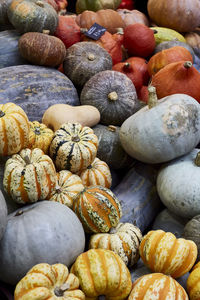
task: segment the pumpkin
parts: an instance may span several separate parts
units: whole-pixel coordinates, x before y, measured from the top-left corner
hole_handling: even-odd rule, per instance
[[[64,11],[62,10],[66,11],[66,7],[68,6],[68,1],[66,0],[55,0],[55,1],[58,5],[60,11]]]
[[[57,180],[56,184],[54,188],[51,192],[48,198],[48,200],[53,201],[55,201],[68,206],[68,207],[72,208],[73,204],[73,202],[82,190],[83,192],[84,187],[83,183],[81,179],[78,175],[74,174],[67,170],[63,170],[57,173]]]
[[[200,171],[199,166],[200,166],[199,157],[199,149],[195,149],[194,149],[186,155],[176,159],[169,163],[164,165],[160,170],[158,174],[157,183],[157,188],[160,198],[166,207],[171,211],[182,217],[191,218],[199,214],[200,214],[200,207],[198,193],[199,186],[198,185],[198,178],[196,177]],[[184,176],[179,176],[179,174],[183,174],[184,171]],[[176,180],[176,182],[173,181]]]
[[[190,220],[186,223],[183,232],[183,236],[186,240],[187,239],[194,241],[197,246],[198,252],[197,260],[199,261],[200,257],[200,240],[199,236],[200,220],[200,214],[196,215]]]
[[[198,28],[197,29],[191,32],[186,33],[185,36],[186,41],[188,45],[189,45],[193,48],[200,48],[200,32]]]
[[[76,3],[76,13],[79,14],[87,10],[94,11],[96,12],[97,11],[104,9],[113,9],[113,10],[117,9],[121,2],[121,0],[108,0],[104,1],[100,0],[77,0]]]
[[[199,103],[193,98],[188,95],[182,94],[176,94],[163,98],[158,102],[155,90],[155,87],[151,86],[149,90],[150,94],[148,104],[126,120],[122,125],[120,129],[120,140],[125,151],[134,158],[146,163],[159,163],[166,162],[190,152],[199,143],[200,137],[200,133],[199,129],[200,123],[200,110]],[[158,74],[161,70],[153,78]]]
[[[111,125],[109,124],[120,126],[126,118],[127,119],[130,115],[137,111],[138,101],[136,91],[134,86],[132,82],[126,75],[121,73],[117,71],[108,70],[100,72],[93,76],[87,81],[82,90],[80,97],[80,101],[82,105],[94,105],[99,111],[101,116],[100,123],[107,125]],[[124,88],[127,91],[124,94]]]
[[[119,9],[123,9],[132,10],[134,9],[134,0],[122,0],[120,5],[119,8]]]
[[[18,203],[27,204],[25,203],[35,202],[39,200],[44,200],[48,197],[55,185],[56,181],[56,171],[53,163],[50,157],[44,153],[41,149],[37,148],[32,150],[25,148],[7,160],[5,166],[3,182],[4,188],[8,194],[12,197],[12,199]]]
[[[144,85],[143,85],[137,93],[138,95],[138,99],[143,102],[147,104],[149,99],[148,92],[148,86]]]
[[[85,11],[77,16],[76,19],[77,24],[82,28],[86,28],[88,29],[95,23],[97,23],[102,26],[106,28],[108,32],[112,33],[112,34],[117,32],[118,28],[124,28],[125,24],[121,17],[115,10],[109,9],[102,9],[96,12],[95,12],[88,10]]]
[[[125,24],[125,27],[131,24],[139,23],[143,24],[147,26],[149,26],[149,21],[146,15],[140,11],[135,9],[132,10],[128,9],[120,9],[120,8],[116,10],[119,13],[123,20]]]
[[[9,24],[8,16],[7,15],[7,11],[9,6],[12,1],[13,0],[1,0],[0,5],[0,25],[5,25]]]
[[[0,241],[5,231],[7,223],[7,207],[6,202],[2,193],[0,189]]]
[[[41,0],[13,0],[9,7],[7,12],[9,20],[12,24],[20,33],[33,32],[41,32],[44,30],[49,30],[52,35],[54,33],[58,24],[58,17],[57,13],[53,7],[45,1]]]
[[[108,52],[97,44],[90,42],[80,42],[73,45],[67,49],[65,58],[63,64],[64,72],[67,77],[73,82],[76,87],[82,88],[85,83],[94,75],[102,71],[112,69],[112,59]]]
[[[98,299],[98,296],[105,295],[108,299],[112,298],[113,300],[118,299],[126,299],[129,294],[131,290],[132,283],[131,282],[131,276],[129,271],[125,264],[119,256],[119,255],[110,250],[100,249],[91,249],[79,255],[76,260],[72,267],[70,272],[74,274],[79,278],[81,290],[83,291],[87,298]]]
[[[42,263],[36,265],[31,268],[28,272],[17,284],[15,288],[14,294],[15,300],[21,300],[26,297],[32,300],[36,300],[40,297],[46,298],[51,297],[55,299],[63,298],[61,299],[76,299],[85,300],[85,296],[83,292],[79,288],[79,279],[73,274],[69,272],[67,267],[63,264],[58,263],[56,264],[50,265],[46,263]]]
[[[90,233],[92,232],[96,233],[103,232],[107,232],[113,227],[117,226],[122,213],[121,208],[119,201],[112,191],[104,187],[100,186],[90,186],[86,187],[74,201],[73,204],[73,210],[77,215],[82,223],[85,231]]]
[[[0,243],[0,261],[1,265],[0,272],[0,279],[4,282],[14,285],[35,265],[41,263],[54,264],[58,262],[69,267],[84,250],[85,244],[85,236],[83,228],[77,217],[69,207],[52,201],[42,201],[29,205],[27,205],[19,209],[8,216],[8,223],[3,237]]]
[[[0,103],[12,102],[19,105],[24,110],[28,117],[29,121],[34,121],[36,120],[40,122],[45,111],[51,105],[60,103],[69,104],[74,106],[80,104],[77,92],[72,82],[65,75],[54,69],[45,67],[28,65],[20,65],[0,69]]]
[[[40,148],[45,154],[48,154],[49,147],[53,137],[54,133],[51,129],[47,128],[48,127],[44,124],[40,123],[37,121],[32,121],[34,122],[29,122],[30,125],[29,142],[28,148],[32,149],[36,148]]]
[[[101,233],[92,235],[89,242],[89,249],[104,249],[111,250],[118,254],[124,262],[124,263],[130,267],[134,265],[138,261],[139,257],[139,245],[142,239],[142,234],[139,228],[130,223],[119,223],[116,228],[112,228],[109,233]]]
[[[189,295],[190,300],[198,300],[200,296],[199,297],[200,293],[199,285],[200,277],[200,264],[199,262],[195,264],[188,278],[187,283],[187,291]]]
[[[29,132],[30,128],[28,118],[25,112],[20,106],[10,102],[4,104],[0,104],[0,155],[5,156],[17,153],[22,149],[27,146],[29,139]]]
[[[59,8],[56,2],[54,1],[56,0],[43,0],[52,6],[56,11],[58,14]]]
[[[85,186],[95,185],[99,185],[104,187],[109,188],[111,187],[112,179],[110,170],[108,165],[103,161],[102,161],[96,157],[92,163],[85,170],[81,171],[79,175],[82,181]]]
[[[133,284],[131,292],[128,298],[128,300],[144,300],[146,296],[149,299],[153,299],[156,294],[156,299],[161,300],[168,300],[166,299],[174,300],[178,299],[183,300],[189,300],[188,296],[185,290],[184,289],[176,280],[169,276],[159,273],[153,273],[155,274],[150,274],[144,275],[137,279]]]
[[[78,172],[88,167],[92,162],[96,156],[98,145],[98,139],[91,128],[86,126],[83,126],[79,123],[64,123],[54,134],[54,136],[50,146],[49,152],[51,157],[55,163],[58,170],[66,169],[74,173]]]
[[[111,125],[107,126],[100,124],[98,124],[92,128],[96,136],[98,137],[99,143],[97,151],[97,157],[108,164],[109,167],[118,170],[129,167],[133,162],[133,158],[130,157],[125,151],[121,145],[119,134],[120,127]]]
[[[31,63],[38,65],[42,65],[46,66],[53,67],[60,65],[63,61],[65,57],[66,53],[66,49],[64,43],[58,38],[57,37],[48,35],[48,34],[36,32],[29,32],[22,35],[19,40],[18,45],[21,56]]]
[[[186,40],[183,35],[176,31],[172,29],[163,27],[159,27],[153,26],[155,27],[149,27],[153,30],[156,43],[156,45],[157,45],[163,42],[168,41],[180,41],[186,43]]]

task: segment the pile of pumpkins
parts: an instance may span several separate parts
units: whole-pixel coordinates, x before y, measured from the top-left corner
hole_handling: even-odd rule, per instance
[[[108,299],[118,300],[167,299],[200,299],[200,186],[199,182],[200,168],[200,48],[200,4],[198,0],[172,1],[166,6],[167,0],[147,0],[148,16],[134,8],[133,1],[123,0],[76,0],[76,13],[67,13],[67,0],[0,0],[0,281],[0,292],[7,287],[12,290],[15,300],[66,299],[70,298],[93,299],[104,296]],[[97,24],[103,30],[103,34],[96,29]]]

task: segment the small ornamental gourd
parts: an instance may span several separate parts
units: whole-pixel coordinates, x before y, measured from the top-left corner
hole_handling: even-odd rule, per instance
[[[91,128],[86,126],[83,126],[79,123],[64,123],[55,133],[49,149],[50,155],[54,162],[58,170],[66,169],[74,173],[75,173],[87,168],[93,161],[96,156],[98,145],[98,139]]]
[[[91,236],[89,244],[89,248],[96,249],[104,249],[111,250],[118,254],[124,262],[124,263],[130,267],[134,265],[138,261],[139,257],[139,245],[142,239],[142,234],[139,228],[134,225],[130,223],[119,223],[116,228],[111,228],[110,233],[103,233],[95,234]]]
[[[200,298],[200,262],[196,263],[198,264],[195,264],[187,280],[187,291],[189,295],[190,300],[199,300]]]
[[[26,114],[23,109],[19,106],[13,103],[7,103],[5,104],[0,104],[0,156],[5,156],[14,154],[18,152],[27,146],[29,138],[29,134],[30,128],[28,118]]]
[[[180,238],[177,239],[175,235],[170,232],[166,232],[162,230],[152,230],[147,233],[143,238],[140,244],[139,251],[144,264],[154,272],[159,272],[176,278],[180,277],[188,272],[193,266],[196,260],[197,256],[197,246],[193,241]]]
[[[27,148],[22,150],[17,154],[14,155],[6,161],[4,173],[3,184],[5,190],[12,198],[15,202],[25,204],[35,202],[39,200],[45,200],[50,194],[56,183],[56,171],[53,162],[49,156],[44,154],[42,150],[38,148],[32,150]]]
[[[110,169],[108,165],[103,161],[99,159],[96,157],[92,163],[86,168],[88,169],[83,170],[79,175],[83,183],[83,185],[87,186],[94,185],[99,185],[104,187],[109,188],[111,187],[112,179]]]
[[[112,192],[112,191],[104,187],[100,186],[89,186],[91,187],[86,187],[74,201],[73,205],[73,209],[81,221],[86,232],[95,232],[93,233],[108,232],[112,227],[116,227],[122,214],[121,206],[119,201],[116,196]]]
[[[42,263],[36,265],[31,268],[28,272],[17,284],[14,292],[14,296],[15,300],[20,300],[27,299],[34,300],[51,298],[52,299],[62,299],[75,300],[73,299],[85,300],[85,296],[83,292],[79,288],[79,279],[73,274],[69,272],[67,267],[63,264],[58,263],[56,264],[50,265],[46,263]]]
[[[127,267],[118,254],[114,253],[113,251],[102,249],[91,249],[83,253],[78,256],[70,271],[74,274],[79,278],[81,290],[83,291],[87,299],[92,299],[97,300],[99,295],[105,295],[106,299],[119,300],[126,299],[131,291],[132,284],[131,279],[131,275]]]
[[[66,205],[71,208],[72,208],[74,199],[76,198],[81,191],[83,191],[84,187],[84,186],[81,179],[78,175],[73,174],[69,171],[67,170],[63,170],[57,173],[57,182],[49,197],[50,202],[51,201],[55,201]]]

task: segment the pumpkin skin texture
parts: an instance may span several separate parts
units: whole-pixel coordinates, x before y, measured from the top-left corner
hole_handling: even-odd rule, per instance
[[[19,45],[19,51],[22,57],[23,57],[28,61],[34,64],[52,67],[56,67],[62,63],[65,57],[66,53],[66,49],[64,43],[58,38],[57,37],[48,35],[48,34],[36,32],[29,32],[24,34],[20,37],[18,45]],[[47,47],[48,44],[48,49]]]
[[[180,277],[185,274],[191,269],[195,262],[197,257],[197,248],[196,244],[192,241],[188,240],[182,238],[176,239],[175,235],[169,232],[166,232],[162,230],[152,230],[147,233],[143,238],[140,244],[139,251],[144,264],[148,266],[153,272],[159,272],[176,278]]]
[[[13,0],[8,9],[8,16],[9,20],[12,24],[20,33],[33,32],[41,32],[44,30],[49,30],[52,35],[54,33],[58,24],[58,17],[57,13],[53,7],[45,1],[39,0]]]
[[[64,72],[67,77],[73,82],[75,86],[82,88],[85,83],[94,75],[102,71],[112,69],[112,59],[106,50],[101,47],[95,43],[91,42],[81,42],[73,45],[67,49],[65,58],[63,64]]]
[[[200,291],[199,287],[200,277],[200,263],[198,262],[199,263],[195,264],[188,278],[187,283],[187,291],[189,295],[190,300],[199,300],[200,298]]]
[[[163,42],[168,41],[180,41],[186,43],[186,40],[184,36],[178,32],[172,29],[163,27],[149,27],[153,30],[156,43],[156,45],[157,45]]]
[[[169,276],[159,273],[155,273],[153,274],[149,274],[142,276],[136,280],[133,284],[131,292],[128,298],[128,300],[142,300],[146,298],[149,299],[154,299],[155,295],[157,300],[168,300],[166,299],[174,300],[178,299],[183,300],[189,300],[188,296],[186,292],[182,286],[174,279]]]
[[[149,21],[145,14],[140,11],[135,9],[131,10],[127,9],[117,9],[118,14],[119,13],[123,20],[125,24],[125,27],[131,24],[139,23],[143,24],[147,26],[149,26]]]
[[[73,210],[77,215],[82,223],[85,231],[90,233],[92,232],[97,233],[104,232],[108,232],[112,227],[116,227],[122,214],[121,207],[119,201],[112,191],[104,187],[100,186],[90,186],[86,187],[74,201],[73,206]]]
[[[21,107],[13,103],[9,102],[5,104],[0,104],[0,156],[5,156],[17,153],[22,149],[27,146],[29,139],[29,134],[30,128],[28,118],[26,114]]]
[[[24,110],[28,117],[29,121],[37,121],[41,122],[42,117],[46,109],[51,105],[59,103],[69,104],[74,106],[80,104],[77,92],[72,82],[63,74],[56,70],[47,67],[27,65],[23,65],[21,66],[13,66],[6,68],[0,69],[0,103],[12,102],[19,105]]]
[[[53,264],[59,262],[69,267],[84,250],[85,244],[85,236],[83,228],[77,217],[70,208],[59,203],[47,201],[42,201],[31,205],[27,205],[14,212],[8,216],[8,223],[3,237],[0,244],[0,251],[1,255],[0,260],[1,264],[0,275],[1,281],[14,285],[35,265],[39,263],[44,263]],[[22,249],[21,239],[19,237],[23,238],[23,242],[27,244]]]
[[[84,186],[81,179],[78,175],[74,174],[69,171],[65,170],[63,170],[57,173],[57,182],[55,187],[52,191],[50,195],[48,200],[53,201],[55,201],[68,206],[68,207],[72,208],[73,204],[73,202],[80,192],[84,190]]]
[[[131,282],[131,276],[129,271],[125,264],[122,260],[117,254],[112,251],[103,249],[91,249],[79,255],[76,260],[72,267],[70,272],[74,274],[79,278],[81,290],[83,291],[87,299],[92,299],[96,300],[101,295],[105,295],[107,300],[112,299],[112,300],[119,299],[126,299],[129,294],[131,290],[132,283]]]
[[[3,183],[5,191],[12,197],[12,199],[18,203],[22,203],[23,204],[35,202],[39,200],[45,200],[49,195],[56,183],[56,172],[55,167],[50,157],[44,153],[41,149],[37,148],[32,150],[25,148],[18,153],[14,155],[6,161],[4,173]]]
[[[185,225],[183,232],[183,236],[185,239],[189,239],[193,241],[194,241],[197,246],[198,250],[198,254],[197,259],[199,262],[200,258],[200,240],[199,236],[200,222],[200,216],[199,214],[195,216],[190,220]]]
[[[190,153],[164,165],[160,170],[158,174],[157,181],[157,189],[161,200],[168,209],[173,212],[179,216],[187,218],[192,218],[200,213],[199,192],[200,187],[198,183],[198,175],[200,171],[199,166],[195,162],[199,149],[193,149]],[[184,172],[184,176],[179,177],[178,174],[182,174],[179,172]],[[176,178],[176,182],[172,181]]]
[[[1,0],[0,7],[0,25],[4,25],[9,24],[9,22],[7,14],[7,10],[9,6],[12,1],[13,0]]]
[[[111,9],[116,10],[117,8],[120,4],[121,0],[85,0],[77,0],[76,5],[76,13],[79,14],[86,10],[95,11],[95,12],[100,10],[103,9]]]
[[[70,300],[76,299],[85,300],[85,296],[83,292],[79,288],[79,279],[73,274],[68,272],[68,268],[64,265],[59,263],[51,265],[45,263],[41,263],[36,265],[28,271],[25,277],[22,278],[18,283],[15,289],[14,294],[15,300],[23,300],[24,297],[31,300],[44,299],[49,297],[55,299],[72,299]],[[31,288],[34,286],[36,288]]]
[[[91,236],[89,243],[89,249],[104,249],[111,250],[118,254],[122,259],[126,265],[130,267],[134,265],[138,261],[139,257],[139,245],[142,239],[142,234],[139,228],[129,223],[119,223],[116,228],[112,228],[110,232],[106,233],[95,234]]]
[[[55,133],[52,141],[50,147],[49,152],[51,157],[55,163],[58,170],[66,169],[74,173],[75,173],[87,168],[92,162],[96,156],[98,145],[98,139],[91,128],[86,126],[83,126],[79,123],[64,123]]]
[[[82,105],[92,105],[96,107],[99,111],[101,116],[100,123],[107,125],[111,125],[109,124],[120,126],[123,122],[123,121],[136,112],[139,101],[137,100],[137,96],[135,87],[130,79],[124,74],[120,72],[108,70],[100,72],[93,76],[87,81],[82,90],[80,97],[80,101]],[[124,88],[127,91],[124,94]]]
[[[190,152],[198,143],[200,139],[200,110],[198,102],[193,98],[188,95],[182,94],[176,94],[163,98],[158,103],[154,88],[151,93],[148,105],[137,112],[126,120],[122,125],[120,129],[120,140],[125,151],[134,158],[146,163],[160,163],[169,161],[175,158]],[[153,107],[149,109],[150,102]],[[151,120],[156,120],[155,125]],[[148,131],[148,135],[144,133]]]
[[[7,223],[7,212],[8,214],[6,202],[2,193],[0,189],[0,239],[1,239],[5,231]]]

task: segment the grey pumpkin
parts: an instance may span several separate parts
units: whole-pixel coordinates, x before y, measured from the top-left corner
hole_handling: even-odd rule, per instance
[[[7,223],[7,206],[3,195],[1,191],[1,188],[0,191],[0,239],[1,239],[5,231]]]
[[[198,252],[197,260],[199,261],[200,259],[200,233],[200,215],[196,215],[196,216],[192,218],[192,219],[188,221],[184,228],[183,232],[183,236],[186,240],[187,239],[191,240],[195,242],[197,246]]]

